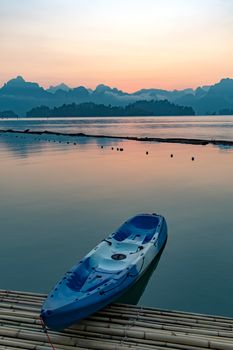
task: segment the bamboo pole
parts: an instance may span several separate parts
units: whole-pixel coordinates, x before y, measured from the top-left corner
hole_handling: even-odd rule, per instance
[[[120,346],[120,349],[117,344],[114,346],[111,344],[103,343],[103,341],[98,341],[86,338],[87,339],[75,339],[77,340],[67,338],[63,337],[54,337],[51,334],[50,338],[51,338],[54,345],[56,347],[57,343],[61,345],[67,349],[82,346],[86,347],[90,349],[106,350],[119,349],[123,350],[134,349],[138,349],[137,345],[133,346],[124,344]],[[36,334],[31,335],[31,334],[22,331],[18,332],[10,330],[5,330],[7,336],[9,337],[13,337],[17,339],[17,343],[22,345],[22,342],[20,344],[20,340],[22,341],[22,339],[33,341],[33,340],[42,341],[43,341],[43,339],[44,335]],[[23,342],[23,345],[27,344],[29,343]],[[28,347],[28,349],[33,349],[30,347]],[[141,350],[144,347],[140,347]],[[1,331],[0,329],[0,333],[1,335]]]
[[[0,345],[10,346],[17,346],[17,349],[23,349],[21,348],[28,349],[48,350],[51,350],[51,346],[47,344],[43,343],[40,343],[34,340],[33,339],[33,343],[31,342],[30,341],[17,339],[17,342],[16,340],[12,340],[12,338],[0,338]],[[72,350],[74,349],[73,345],[72,347],[58,344],[56,344],[56,349],[68,350]],[[86,347],[78,347],[79,350],[84,350],[89,349]]]
[[[0,303],[3,302],[14,304],[18,304],[21,303],[27,305],[34,305],[38,307],[42,304],[40,300],[35,300],[31,301],[26,299],[27,300],[23,300],[19,298],[15,299],[16,298],[4,297],[0,296]]]
[[[213,325],[207,324],[203,325],[199,324],[194,324],[187,322],[180,322],[175,320],[171,320],[161,319],[163,318],[157,319],[158,318],[151,320],[152,319],[138,318],[134,318],[128,317],[130,318],[123,317],[119,317],[118,320],[122,319],[126,320],[137,321],[137,320],[145,323],[149,323],[150,322],[156,324],[178,326],[193,328],[206,329],[221,330],[219,329],[226,331],[231,331],[232,329],[232,327],[231,326],[225,327],[220,327],[220,325]],[[114,318],[110,318],[108,319],[112,322],[114,322],[115,319]],[[96,314],[96,317],[98,317],[98,314]]]
[[[167,331],[176,331],[192,333],[196,334],[209,335],[222,337],[226,337],[233,338],[233,332],[229,331],[225,332],[222,332],[214,330],[210,330],[194,329],[186,327],[160,325],[153,323],[147,323],[139,321],[125,320],[116,319],[111,321],[111,325],[116,327],[123,326],[134,327],[132,326],[139,327],[145,327],[155,329],[159,329]],[[40,326],[40,322],[38,318],[25,317],[13,315],[10,313],[1,316],[2,321],[6,323],[11,322],[20,326],[24,325]],[[92,318],[85,320],[87,321],[82,321],[82,324],[93,325],[97,322],[97,325],[103,324],[103,320],[98,317],[90,317]],[[106,325],[110,324],[110,320],[105,320]]]
[[[103,350],[116,349],[178,349],[201,350],[205,349],[226,350],[233,350],[233,319],[222,317],[155,309],[135,307],[135,306],[120,304],[112,304],[104,309],[74,326],[62,332],[57,332],[49,331],[50,337],[58,349],[72,349],[77,346],[83,349],[99,349]],[[44,346],[43,350],[48,346],[46,337],[42,331],[39,319],[40,308],[45,296],[39,295],[35,293],[7,291],[0,290],[0,346],[6,348],[14,348],[14,340],[22,345],[19,349],[39,349],[38,346]],[[8,345],[2,344],[6,341]],[[29,347],[33,343],[33,348]]]
[[[146,342],[147,343],[153,344],[153,349],[156,343],[155,342],[147,341],[149,340],[144,340],[139,342],[141,343],[141,344]],[[88,334],[89,339],[91,335],[94,335],[89,333]],[[159,344],[161,344],[161,342],[156,342]],[[180,348],[180,346],[177,346],[177,348]]]
[[[37,308],[35,307],[26,306],[21,304],[18,304],[14,305],[10,303],[1,302],[0,306],[1,308],[5,308],[19,310],[23,310],[27,311],[38,312],[38,306]]]
[[[129,313],[121,311],[121,313],[113,312],[108,312],[107,310],[103,310],[98,313],[98,314],[103,315],[113,316],[117,316],[121,318],[125,318],[129,317],[139,319],[146,321],[152,320],[155,322],[164,322],[164,321],[172,323],[177,323],[184,324],[188,325],[197,324],[201,326],[207,326],[205,325],[216,327],[223,327],[231,329],[233,329],[233,324],[219,321],[217,319],[208,321],[204,320],[191,320],[191,321],[184,318],[178,317],[180,318],[176,318],[165,316],[166,315],[160,316],[155,315],[152,317],[148,317],[141,314],[133,313]]]
[[[102,332],[115,334],[124,337],[124,336],[138,338],[138,339],[142,339],[159,340],[167,342],[185,344],[183,345],[188,345],[199,346],[208,348],[211,343],[211,340],[209,343],[209,339],[202,339],[198,337],[182,335],[172,333],[168,334],[162,334],[158,332],[145,331],[133,330],[123,329],[125,330],[119,329],[105,329],[105,330],[100,327],[99,326],[99,331]],[[232,350],[233,350],[232,340],[230,345],[230,342],[224,343],[222,341],[218,343],[222,345],[222,349],[225,349],[225,345],[226,347],[227,345],[230,350],[229,346],[232,344]],[[93,330],[93,326],[87,326],[85,330],[87,331],[91,331]],[[219,344],[219,349],[221,348]]]
[[[40,294],[37,295],[23,294],[14,293],[10,291],[9,292],[7,291],[5,292],[0,290],[0,296],[3,297],[11,297],[16,299],[18,298],[22,299],[35,300],[45,300],[46,297],[45,296],[41,296]]]
[[[118,313],[121,308],[125,315],[128,308],[132,314],[129,316],[133,316],[133,314],[137,314],[139,318],[140,317],[147,316],[147,314],[144,309],[133,307],[135,306],[122,305],[126,307],[124,309],[121,304],[112,304],[112,305],[102,311],[103,312],[109,312],[108,310],[114,309],[115,308],[116,309]],[[208,321],[219,322],[220,320],[224,323],[233,324],[233,320],[231,319],[221,317],[217,317],[205,316],[206,317],[201,317],[200,319]],[[161,312],[154,309],[150,311],[149,315],[150,314],[154,316],[155,313],[159,315],[168,316],[173,317],[173,316],[177,317],[177,313],[173,312]],[[179,317],[179,319],[184,320],[188,318],[189,319],[194,319],[195,324],[196,323],[198,322],[198,318],[194,314],[190,314],[180,313],[180,315],[188,315],[185,317]],[[38,307],[40,303],[40,302],[34,304],[34,306]],[[121,317],[123,316],[121,313]],[[120,305],[120,307],[117,306]]]
[[[101,326],[98,322],[96,325],[92,322],[92,326],[97,326],[96,327],[98,331],[98,327],[102,326],[103,327],[109,327],[109,325],[107,324],[102,324]],[[139,327],[139,330],[145,330],[146,332],[147,328],[147,324],[143,324],[142,326],[144,327]],[[229,333],[223,335],[226,336],[224,337],[229,336],[229,334]],[[137,328],[134,328],[134,330],[137,330]],[[189,335],[192,333],[189,333],[191,332],[187,333]],[[79,330],[76,330],[76,334],[78,331]],[[84,328],[81,328],[85,330],[85,326]],[[232,338],[232,334],[230,334],[230,335]],[[215,332],[215,336],[217,335]],[[182,331],[184,331],[183,328]],[[211,337],[212,339],[214,338],[212,337]],[[232,341],[232,340],[233,339],[229,340]],[[90,324],[91,326],[91,323]]]
[[[114,303],[108,306],[109,310],[110,309],[114,308],[119,310],[120,309],[127,310],[131,309],[136,312],[142,312],[152,314],[170,315],[174,315],[178,316],[191,318],[198,319],[220,319],[224,321],[233,323],[233,319],[230,317],[223,316],[209,315],[198,313],[180,311],[174,310],[170,310],[154,308],[150,308],[145,306],[141,307],[133,305],[127,304]]]
[[[105,309],[102,311],[112,310],[118,313],[122,311],[123,313],[128,312],[132,314],[136,314],[144,316],[153,316],[153,317],[157,315],[159,316],[174,317],[184,319],[193,319],[194,321],[199,320],[207,321],[211,321],[215,322],[217,319],[219,322],[226,323],[224,322],[229,323],[233,325],[233,319],[219,316],[215,316],[207,315],[203,316],[199,314],[187,313],[180,313],[173,311],[167,312],[169,311],[162,311],[155,309],[149,309],[149,311],[148,312],[146,308],[139,308],[134,306],[128,305],[115,304],[111,304],[108,308],[109,309]]]
[[[150,328],[159,328],[163,329],[165,327],[185,328],[186,329],[192,331],[192,329],[196,329],[204,333],[204,332],[209,330],[213,332],[217,332],[222,329],[224,331],[228,332],[232,332],[231,329],[227,329],[217,326],[213,327],[207,326],[205,324],[204,328],[200,328],[200,324],[186,324],[182,327],[183,326],[179,323],[174,321],[172,323],[166,322],[160,322],[156,322],[153,318],[146,320],[142,320],[139,318],[133,318],[129,317],[125,318],[119,317],[109,317],[99,316],[99,314],[94,314],[87,319],[91,320],[95,320],[100,322],[102,321],[120,324],[127,324],[132,325],[141,324],[145,324]]]
[[[19,291],[6,290],[0,289],[0,293],[5,294],[15,295],[32,296],[36,298],[46,298],[47,296],[46,294],[33,292]]]
[[[38,320],[37,317],[32,318],[30,314],[28,315],[23,314],[16,316],[14,312],[13,316],[11,313],[3,312],[2,313],[2,318],[6,323],[7,318],[9,320],[13,320],[21,322],[39,324],[39,318]],[[141,327],[142,326],[146,326],[144,322],[137,321],[123,320],[117,319],[115,320],[111,320],[111,327],[114,327],[114,323],[116,328],[120,325],[137,326]],[[110,323],[105,320],[104,321],[100,319],[94,320],[93,321],[93,318],[82,321],[79,325],[74,326],[74,329],[81,326],[80,325],[90,325],[95,324],[92,322],[98,321],[97,326],[101,325],[108,328]],[[209,331],[209,332],[201,330],[194,331],[194,333],[204,334],[208,334],[210,335],[212,334],[217,335],[221,337],[230,337],[232,336],[232,332],[227,332],[225,331],[221,332],[217,331],[213,332]],[[171,326],[167,326],[168,327],[164,328],[165,326],[163,325],[151,324],[147,322],[146,325],[147,328],[162,329],[169,330]],[[182,327],[175,327],[170,330],[184,331],[185,332],[193,333],[193,329],[186,328]]]
[[[180,344],[176,347],[178,348],[182,348],[182,346]],[[155,342],[152,342],[153,346],[155,346]],[[189,349],[192,349],[190,347],[189,345]],[[142,341],[145,342],[145,341],[146,340]],[[34,336],[33,338],[35,338]],[[140,343],[141,343],[141,342],[140,341]],[[173,345],[174,345],[174,344],[173,343]]]
[[[216,319],[231,323],[233,323],[233,319],[228,317],[206,315],[198,313],[191,313],[179,311],[175,311],[159,309],[154,309],[146,307],[141,308],[133,305],[123,304],[112,304],[105,309],[114,309],[114,308],[118,310],[123,309],[125,313],[129,308],[133,312],[139,313],[142,312],[145,314],[154,314],[154,313],[162,315],[169,315],[187,317],[187,318],[202,319],[210,320],[210,319],[214,320]],[[38,301],[38,297],[42,301],[46,296],[47,295],[43,294],[28,292],[21,292],[4,290],[0,290],[0,295],[2,294],[1,293],[9,295],[15,295],[19,297],[20,298],[22,298],[22,296],[34,296]]]
[[[145,322],[145,320],[140,321],[140,319],[133,319],[133,320],[126,317],[124,319],[120,317],[113,318],[108,318],[99,316],[96,314],[97,316],[93,316],[89,318],[89,320],[96,319],[98,319],[98,321],[107,321],[113,323],[118,323],[116,324],[123,323],[134,324],[137,322]],[[16,318],[18,314],[18,316],[22,316],[26,318],[32,318],[34,317],[35,320],[38,315],[37,313],[26,312],[22,310],[16,310],[12,308],[11,307],[10,312],[4,310],[0,312],[3,315],[12,315],[12,312]],[[153,322],[155,321],[153,318],[152,322],[153,321],[152,323],[148,322],[151,320],[147,320],[147,325],[151,328],[163,328],[163,324],[159,325],[160,324]],[[216,325],[217,330],[221,329],[220,324]],[[176,324],[173,320],[172,325]],[[197,325],[195,324],[194,326],[199,326],[199,324]],[[223,331],[225,328],[224,326]],[[84,322],[86,321],[81,321]]]
[[[140,327],[141,328],[145,328],[145,327],[159,330],[158,329],[166,331],[173,331],[189,333],[193,333],[202,335],[206,335],[222,337],[226,337],[233,338],[233,331],[221,332],[213,330],[209,330],[195,329],[186,327],[176,327],[172,326],[160,325],[153,323],[148,323],[138,321],[122,320],[114,320],[110,323],[112,327],[117,327],[120,325],[125,325],[136,328]],[[93,325],[95,321],[91,319],[95,319],[97,322],[98,325],[100,320],[101,323],[101,320],[97,317],[93,317],[84,321],[83,322],[83,323]]]
[[[6,320],[7,319],[29,323],[35,323],[39,324],[39,321],[36,316],[36,318],[32,318],[30,314],[28,315],[23,314],[23,317],[16,316],[14,312],[14,316],[10,313],[5,313],[5,315],[2,315],[2,319]],[[117,319],[115,320],[111,320],[111,326],[114,327],[114,323],[115,323],[115,327],[119,325],[137,326],[141,327],[142,326],[146,326],[144,322],[137,321],[123,320]],[[232,336],[232,332],[222,332],[222,333],[215,331],[216,332],[211,331],[207,332],[208,331],[206,331],[198,330],[193,332],[196,333],[203,334],[207,334],[211,335],[212,334],[221,336],[230,337]],[[146,325],[147,328],[164,329],[169,330],[169,326],[165,327],[164,325],[151,324],[147,322]],[[182,331],[191,333],[194,331],[191,329],[179,327],[175,327],[170,330],[172,330]],[[80,324],[85,325],[89,325],[93,324],[93,318],[82,321]],[[108,327],[108,322],[103,323],[102,319],[97,319],[97,326],[99,326],[101,321],[102,322],[102,326]],[[26,315],[26,320],[25,318]]]
[[[19,341],[20,340],[13,340],[9,338],[1,338],[0,341],[0,345],[3,345],[7,347],[12,348],[12,347],[18,349],[25,349],[47,350],[51,350],[51,346],[36,345],[36,344],[31,343],[31,344]]]

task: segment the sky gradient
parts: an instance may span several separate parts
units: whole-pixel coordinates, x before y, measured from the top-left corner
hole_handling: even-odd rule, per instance
[[[0,33],[1,47],[0,70],[0,85],[14,76],[21,75],[27,80],[39,82],[44,87],[64,82],[71,86],[83,85],[92,88],[101,83],[117,87],[130,92],[143,88],[156,87],[170,89],[192,87],[214,83],[225,77],[233,77],[233,0],[90,0],[0,0]]]

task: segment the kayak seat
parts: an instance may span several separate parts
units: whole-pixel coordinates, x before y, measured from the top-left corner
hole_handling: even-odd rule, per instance
[[[143,230],[154,230],[156,229],[159,222],[159,221],[158,217],[144,214],[145,215],[140,215],[136,216],[129,221],[131,225],[135,227],[136,228]]]
[[[102,257],[99,259],[98,266],[96,269],[96,271],[104,273],[110,273],[108,274],[114,273],[119,270],[123,269],[126,265],[126,264],[125,260],[115,260],[110,257]]]
[[[125,227],[124,229],[124,224],[116,233],[115,232],[113,236],[117,241],[121,241],[119,242],[123,241],[129,237],[132,233],[131,231],[126,229]]]
[[[102,285],[106,283],[110,280],[111,276],[111,274],[107,273],[99,273],[99,272],[95,270],[89,277],[86,281],[81,291],[84,292],[89,292],[96,289]]]
[[[90,258],[87,258],[80,264],[78,266],[72,273],[67,280],[67,286],[74,291],[79,292],[82,287],[86,281],[90,273]]]
[[[138,251],[140,244],[138,244],[137,240],[136,242],[132,239],[127,239],[125,240],[119,244],[117,246],[117,243],[114,247],[116,250],[116,252],[128,254],[136,253]],[[139,243],[141,243],[140,241]]]
[[[133,232],[128,235],[123,235],[123,231],[119,231],[112,237],[115,239],[119,242],[122,242],[121,250],[122,248],[124,251],[123,244],[125,244],[126,251],[127,250],[135,250],[136,246],[138,247],[138,245],[142,244],[142,245],[147,243],[151,240],[155,233],[155,229],[151,230],[145,231],[144,232],[139,234],[135,234],[135,232]]]
[[[126,222],[113,234],[113,238],[118,241],[121,242],[127,239],[128,240],[136,241],[141,243],[142,244],[148,243],[152,238],[159,222],[159,219],[155,216],[143,215],[143,214],[137,216]]]
[[[146,244],[146,243],[150,242],[154,235],[154,230],[149,232],[145,235],[145,237],[142,243],[142,244]]]

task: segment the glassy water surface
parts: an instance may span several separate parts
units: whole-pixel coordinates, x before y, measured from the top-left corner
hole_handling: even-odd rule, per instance
[[[176,137],[193,138],[214,139],[233,140],[233,116],[198,116],[181,117],[111,117],[89,118],[65,118],[51,119],[42,118],[11,120],[0,120],[0,129],[4,129],[11,128],[19,130],[29,129],[36,130],[50,130],[69,133],[81,132],[96,135],[103,135],[151,137]]]
[[[232,252],[233,240],[232,224],[233,192],[232,180],[233,172],[233,150],[208,146],[164,144],[89,138],[71,138],[67,136],[36,136],[5,133],[0,136],[0,159],[1,163],[0,190],[1,195],[0,208],[1,235],[0,256],[0,269],[1,283],[0,288],[31,291],[48,292],[55,283],[76,261],[82,257],[102,239],[114,230],[127,218],[141,212],[158,212],[166,217],[168,224],[168,241],[159,263],[149,282],[140,302],[141,305],[206,313],[233,316],[233,282],[232,278],[233,262]],[[116,151],[116,147],[123,147],[123,152]]]

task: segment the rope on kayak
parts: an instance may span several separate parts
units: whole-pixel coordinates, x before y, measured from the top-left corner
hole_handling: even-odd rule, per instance
[[[56,350],[53,344],[52,343],[52,342],[48,333],[47,327],[46,326],[41,316],[39,317],[41,324],[42,328],[47,337],[48,343],[52,346],[50,347],[54,350]]]

